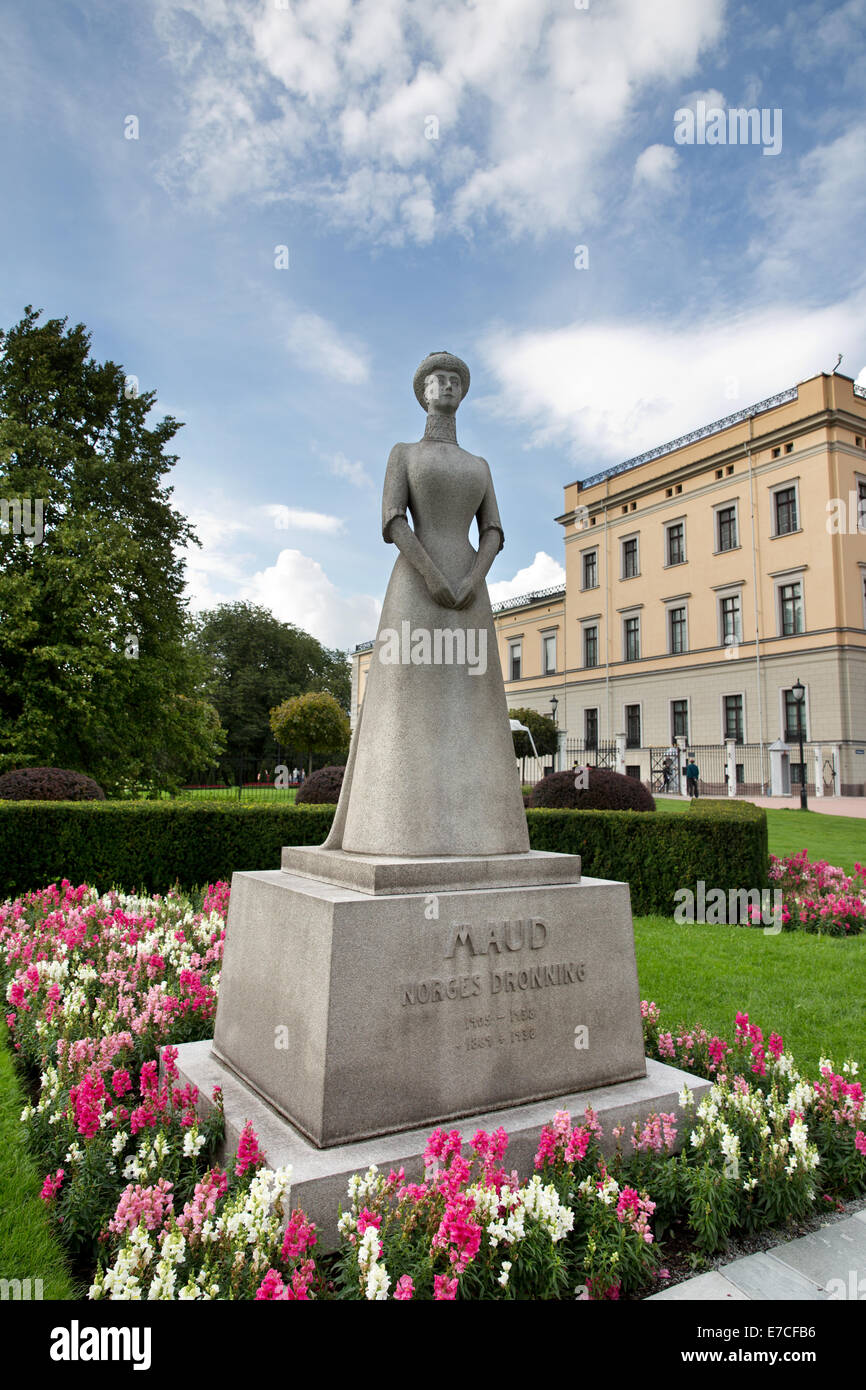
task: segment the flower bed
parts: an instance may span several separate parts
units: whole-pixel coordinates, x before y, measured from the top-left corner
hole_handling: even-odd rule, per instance
[[[507,1134],[478,1131],[467,1147],[456,1129],[430,1136],[423,1175],[371,1170],[350,1180],[337,1253],[316,1257],[316,1230],[301,1211],[290,1211],[290,1171],[268,1169],[249,1125],[226,1172],[212,1162],[223,1124],[219,1104],[208,1122],[196,1119],[196,1091],[178,1084],[175,1044],[212,1033],[228,897],[225,883],[208,888],[198,908],[176,895],[147,900],[64,884],[0,906],[0,971],[8,1003],[7,1021],[20,1063],[34,1079],[34,1096],[22,1115],[28,1143],[46,1172],[42,1195],[70,1252],[92,1273],[92,1298],[309,1300],[610,1299],[641,1296],[667,1277],[665,1250],[685,1241],[699,1258],[723,1249],[733,1235],[790,1226],[821,1207],[866,1192],[866,1106],[855,1063],[822,1059],[817,1079],[800,1076],[781,1039],[737,1014],[732,1042],[697,1027],[665,1029],[655,1003],[641,1004],[647,1054],[713,1080],[712,1092],[696,1106],[687,1087],[679,1099],[687,1130],[676,1156],[678,1116],[665,1114],[614,1131],[615,1153],[602,1157],[600,1125],[590,1109],[577,1121],[560,1111],[541,1134],[532,1177],[525,1181],[507,1167]]]
[[[785,857],[770,856],[769,880],[782,894],[782,929],[825,934],[838,937],[860,935],[866,928],[866,866],[856,863],[854,874],[848,877],[842,869],[830,865],[825,861],[810,862],[806,849]],[[760,910],[750,909],[757,923],[760,919]]]

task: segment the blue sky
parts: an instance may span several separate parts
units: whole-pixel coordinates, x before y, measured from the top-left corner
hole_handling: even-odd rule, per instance
[[[372,636],[395,552],[379,540],[380,485],[391,444],[420,436],[424,418],[410,390],[414,367],[429,350],[447,347],[469,361],[473,386],[457,420],[460,443],[490,459],[507,537],[489,580],[496,599],[560,579],[562,486],[833,366],[866,381],[866,0],[794,4],[776,0],[564,0],[144,0],[135,5],[7,2],[0,70],[3,181],[1,323],[17,322],[26,302],[89,327],[97,359],[112,358],[159,395],[157,411],[181,418],[174,497],[204,542],[188,559],[193,607],[244,597],[344,648]],[[675,144],[675,111],[707,107],[781,110],[781,150],[765,155],[760,144]],[[288,269],[276,268],[279,246],[288,247]]]

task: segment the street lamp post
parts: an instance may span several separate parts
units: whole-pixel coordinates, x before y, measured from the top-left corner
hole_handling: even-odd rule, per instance
[[[558,699],[554,694],[550,701],[552,716],[555,728],[557,728],[557,719]],[[558,754],[559,750],[558,737],[558,729],[557,732],[557,746],[554,755],[554,771],[558,771]]]
[[[802,810],[808,810],[806,786],[806,775],[804,749],[804,710],[805,688],[799,678],[792,688],[792,693],[797,704],[800,769],[800,805]]]

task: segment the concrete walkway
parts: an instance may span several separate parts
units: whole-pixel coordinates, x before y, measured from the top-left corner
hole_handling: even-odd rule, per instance
[[[826,814],[858,818],[866,818],[866,797],[819,797],[810,796],[808,802],[808,811]],[[800,810],[799,796],[786,797],[751,796],[735,798],[740,801],[748,801],[755,805],[767,808]],[[657,802],[672,801],[687,801],[687,797],[657,793],[653,793]]]
[[[686,1301],[791,1301],[866,1300],[866,1210],[831,1223],[805,1236],[737,1260],[719,1269],[695,1276],[652,1296],[647,1300]]]

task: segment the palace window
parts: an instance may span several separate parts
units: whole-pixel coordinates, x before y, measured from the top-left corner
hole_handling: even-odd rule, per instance
[[[671,701],[671,731],[672,743],[678,737],[684,737],[688,742],[688,701],[684,699]]]
[[[666,528],[667,553],[666,562],[668,566],[678,565],[685,562],[685,522],[677,522],[670,525]]]
[[[788,743],[798,743],[801,730],[804,740],[807,736],[806,723],[805,697],[799,702],[791,689],[783,690],[784,726],[784,741]]]
[[[798,531],[797,491],[794,485],[774,491],[775,535],[782,535]]]
[[[597,749],[598,745],[598,708],[587,708],[584,712],[584,742],[587,749]]]
[[[725,740],[732,740],[741,745],[744,741],[743,694],[736,694],[723,696],[723,711],[724,719],[723,736]]]
[[[737,548],[738,544],[737,523],[737,509],[735,505],[719,508],[716,514],[717,528],[717,551],[722,552]]]
[[[687,617],[685,605],[669,609],[669,646],[670,654],[679,654],[687,651]]]
[[[740,594],[723,596],[720,600],[720,622],[722,645],[729,646],[738,644],[742,639],[741,613]]]
[[[638,576],[639,570],[638,541],[637,537],[632,537],[622,542],[622,578],[625,579]]]
[[[802,589],[801,580],[779,585],[779,611],[780,635],[785,636],[801,634],[804,630],[804,623]]]
[[[639,704],[625,705],[626,739],[626,748],[641,748],[641,708]]]

